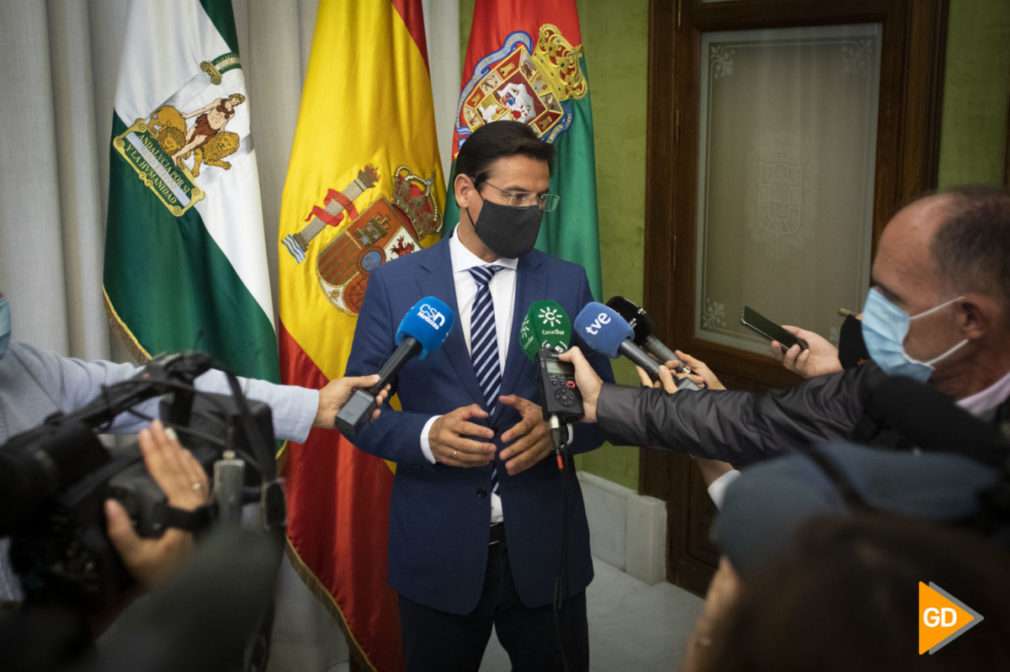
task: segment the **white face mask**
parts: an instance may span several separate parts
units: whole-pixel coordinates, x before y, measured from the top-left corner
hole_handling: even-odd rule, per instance
[[[887,299],[875,289],[870,288],[863,308],[862,331],[867,350],[875,363],[888,375],[903,375],[925,383],[934,371],[935,365],[968,343],[969,339],[964,339],[936,357],[924,362],[911,357],[905,350],[903,344],[909,330],[911,321],[926,316],[963,298],[959,296],[911,317],[903,310]]]

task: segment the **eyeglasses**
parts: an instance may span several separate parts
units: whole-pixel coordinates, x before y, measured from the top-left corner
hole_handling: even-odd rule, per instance
[[[504,197],[508,206],[515,207],[529,207],[535,205],[543,212],[551,212],[555,210],[560,200],[560,196],[556,194],[548,193],[537,194],[532,192],[517,190],[504,190],[486,181],[483,184],[491,187]]]

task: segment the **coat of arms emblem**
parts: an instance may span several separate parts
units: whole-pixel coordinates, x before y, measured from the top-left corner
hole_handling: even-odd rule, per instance
[[[508,119],[528,124],[544,141],[551,142],[572,123],[572,113],[564,104],[565,100],[582,98],[588,93],[588,86],[579,63],[582,47],[572,47],[554,24],[542,24],[536,43],[528,33],[521,31],[511,33],[501,48],[489,54],[479,61],[471,78],[463,88],[455,133],[456,150],[475,129],[487,123]]]
[[[206,195],[196,182],[203,166],[212,166],[226,170],[232,166],[225,158],[236,152],[240,145],[239,134],[225,130],[236,114],[236,108],[246,102],[244,94],[233,92],[189,111],[183,111],[167,103],[153,111],[148,119],[139,119],[113,140],[113,147],[136,172],[141,179],[173,215],[180,216]],[[221,85],[223,73],[240,67],[237,54],[229,53],[201,64],[201,70],[209,76],[212,87]]]
[[[316,274],[322,290],[333,306],[350,315],[357,315],[363,299],[369,273],[382,263],[420,249],[420,241],[439,230],[441,217],[432,187],[436,176],[433,172],[426,180],[415,174],[405,165],[395,169],[392,201],[381,195],[359,212],[354,201],[375,185],[381,177],[373,165],[366,165],[343,190],[329,189],[322,206],[316,205],[306,218],[307,224],[299,231],[284,238],[282,244],[296,262],[301,265],[316,237],[328,226],[343,228],[331,241],[323,245],[316,259]]]

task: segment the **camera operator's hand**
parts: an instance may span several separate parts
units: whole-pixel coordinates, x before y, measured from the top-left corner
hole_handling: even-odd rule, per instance
[[[319,404],[313,427],[335,428],[336,417],[355,389],[370,387],[378,382],[380,377],[376,374],[368,376],[338,378],[331,381],[325,386],[319,390]],[[380,408],[385,401],[389,391],[388,384],[380,393],[377,398],[377,404]],[[373,413],[372,420],[378,417],[381,409],[377,408]]]
[[[180,510],[192,511],[209,501],[208,475],[190,452],[181,446],[171,429],[166,430],[159,420],[155,420],[148,429],[142,430],[139,435],[139,444],[147,469],[167,497],[169,505]],[[172,571],[179,561],[191,552],[193,542],[191,532],[169,527],[159,539],[146,539],[138,536],[126,511],[118,501],[110,499],[105,502],[108,535],[132,575],[142,584],[149,587],[161,580]]]

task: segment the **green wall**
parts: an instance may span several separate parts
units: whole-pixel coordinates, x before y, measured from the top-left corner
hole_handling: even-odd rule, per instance
[[[643,285],[648,26],[648,0],[577,0],[590,85],[596,142],[597,182],[604,297],[620,294],[636,300],[642,297]],[[994,183],[1002,181],[1010,85],[1010,0],[950,0],[950,12],[939,174],[939,186],[973,182]],[[576,458],[578,467],[636,490],[638,486],[638,449],[610,445]],[[464,57],[475,0],[460,0],[461,52]],[[616,361],[615,372],[619,382],[638,383],[632,366]]]
[[[938,181],[940,188],[960,184],[1002,182],[1010,95],[1010,3],[1006,0],[950,0],[950,4],[940,157]]]
[[[581,0],[577,2],[592,102],[596,153],[599,226],[604,299],[619,294],[640,303],[643,293],[645,171],[648,34],[648,0]],[[576,466],[637,491],[639,462],[637,448],[607,445],[600,449],[577,457]],[[615,361],[615,375],[620,383],[638,384],[638,378],[633,366],[624,359]]]

